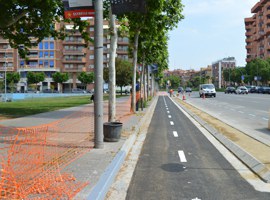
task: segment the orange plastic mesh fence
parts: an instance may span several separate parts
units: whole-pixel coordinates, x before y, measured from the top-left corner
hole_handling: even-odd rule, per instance
[[[59,165],[57,160],[58,156],[57,145],[49,142],[48,137],[55,137],[57,131],[48,132],[48,126],[41,126],[43,127],[25,128],[14,128],[0,127],[1,136],[0,153],[0,193],[1,191],[0,199],[69,199],[85,186],[85,183],[78,183],[72,175],[67,173],[61,174]]]
[[[42,199],[46,200],[63,199],[70,199],[76,195],[88,183],[82,183],[76,180],[72,174],[65,171],[65,167],[71,162],[93,148],[94,144],[94,112],[92,104],[91,106],[83,107],[79,110],[61,119],[48,124],[44,124],[40,126],[23,128],[5,127],[0,127],[0,200],[21,199]],[[130,115],[130,99],[127,101],[120,102],[116,105],[117,115],[117,120],[125,121]],[[104,121],[106,121],[108,116],[105,112]],[[107,103],[103,109],[106,110]]]

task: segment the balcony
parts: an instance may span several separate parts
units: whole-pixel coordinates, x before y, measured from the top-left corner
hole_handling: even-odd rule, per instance
[[[13,57],[10,57],[6,58],[2,57],[1,59],[0,57],[0,62],[13,62]]]
[[[13,53],[13,50],[15,49],[9,48],[5,49],[0,49],[0,53]]]
[[[0,43],[5,43],[3,44],[9,43],[9,41],[4,39],[0,39]]]
[[[63,55],[85,55],[86,51],[86,49],[78,50],[69,50],[63,49]]]
[[[63,44],[65,45],[66,44],[85,44],[85,41],[83,40],[63,40]]]
[[[6,71],[9,72],[13,72],[14,71],[14,67],[6,67]],[[0,67],[0,71],[3,71],[1,72],[5,71],[5,66],[4,65]]]
[[[70,64],[75,63],[86,63],[86,58],[67,58],[69,59],[66,58],[61,61],[64,63],[72,63]]]
[[[61,70],[55,67],[56,66],[52,67],[46,67],[42,65],[34,65],[36,66],[30,65],[23,65],[25,66],[21,66],[18,68],[18,72],[31,71],[43,72],[44,71],[59,71]]]
[[[81,68],[75,67],[71,68],[63,68],[62,71],[65,72],[81,72],[85,71],[85,67]]]

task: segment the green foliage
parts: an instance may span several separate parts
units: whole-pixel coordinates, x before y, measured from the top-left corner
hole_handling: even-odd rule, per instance
[[[8,86],[10,83],[18,83],[20,80],[20,74],[17,72],[9,72],[7,73],[7,77],[6,80]]]
[[[28,72],[27,75],[27,83],[30,84],[36,84],[45,80],[45,74],[42,72]]]
[[[170,88],[178,88],[180,85],[181,81],[180,77],[175,75],[172,75],[168,77],[164,79],[163,78],[164,84],[168,83],[169,80],[170,83]]]
[[[29,47],[35,46],[46,37],[52,37],[60,39],[64,39],[65,36],[64,29],[56,30],[54,28],[54,24],[62,20],[64,11],[63,4],[62,0],[36,0],[26,1],[11,0],[7,1],[0,1],[0,36],[4,37],[5,39],[9,39],[11,46],[18,49],[21,57],[26,57]],[[68,22],[72,21],[74,24],[74,30],[77,26],[86,42],[92,41],[86,31],[87,22],[79,19],[73,19],[64,21]],[[31,41],[33,37],[39,39],[35,42]]]
[[[143,63],[150,64],[155,63],[158,65],[159,75],[164,69],[168,69],[168,31],[171,30],[178,25],[179,21],[184,18],[182,14],[183,6],[180,0],[147,0],[147,13],[143,15],[144,14],[138,13],[130,13],[126,14],[128,21],[129,35],[130,43],[134,43],[135,34],[139,33],[140,35],[138,49],[138,63]],[[133,47],[131,47],[129,52],[133,52]]]
[[[69,78],[68,73],[63,73],[57,72],[52,75],[53,81],[57,83],[61,83],[62,84],[64,82],[68,81]]]
[[[82,82],[85,86],[85,88],[87,84],[93,83],[94,79],[94,73],[92,72],[88,73],[84,72],[81,72],[78,77],[78,80]]]
[[[132,64],[128,61],[123,60],[118,58],[116,58],[115,66],[116,70],[116,85],[120,87],[127,86],[127,85],[131,85],[132,79]],[[109,70],[108,68],[104,68],[104,72],[103,77],[106,82],[110,81],[109,80]]]
[[[270,59],[265,60],[258,58],[255,59],[251,61],[252,62],[247,63],[246,67],[246,71],[249,76],[249,81],[253,81],[255,78],[256,77],[261,77],[260,83],[261,82],[267,85],[268,81],[270,81]]]

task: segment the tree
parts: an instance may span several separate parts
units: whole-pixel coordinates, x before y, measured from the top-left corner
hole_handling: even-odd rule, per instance
[[[81,72],[78,77],[78,80],[84,84],[85,86],[85,90],[87,86],[87,84],[93,83],[94,79],[94,73],[92,72],[88,73],[84,72]]]
[[[20,74],[17,72],[8,72],[7,75],[6,82],[8,86],[11,84],[11,92],[13,92],[14,84],[18,83],[20,80]]]
[[[60,31],[54,29],[54,24],[63,20],[64,9],[62,0],[38,0],[24,1],[11,0],[7,1],[0,1],[0,34],[3,38],[8,39],[12,47],[18,49],[21,57],[25,57],[29,48],[32,46],[35,46],[46,37],[52,37],[62,39],[65,37],[64,29],[58,30]],[[71,21],[75,24],[74,29],[79,26],[79,30],[82,34],[82,36],[87,42],[91,40],[89,36],[86,31],[87,22],[79,19],[74,19],[70,20],[64,20],[66,23]],[[31,41],[32,37],[39,39],[35,42]],[[24,48],[21,48],[22,44]]]
[[[57,72],[52,75],[53,81],[60,84],[60,92],[62,92],[62,84],[67,81],[68,81],[69,78],[68,73],[63,73]]]
[[[42,72],[28,72],[27,75],[27,82],[29,85],[34,84],[35,84],[35,88],[37,91],[37,85],[40,81],[41,82],[45,80],[45,74]]]
[[[132,80],[132,64],[128,61],[123,60],[118,58],[116,58],[116,64],[115,62],[116,70],[116,85],[120,87],[121,87],[121,95],[122,93],[122,87],[125,86],[130,85]],[[109,70],[108,68],[104,68],[104,79],[107,83],[109,80]]]
[[[180,85],[181,81],[180,77],[175,75],[172,75],[170,76],[165,79],[164,78],[165,83],[167,83],[168,79],[171,85],[170,87],[173,88],[178,88]]]
[[[147,0],[147,14],[135,13],[130,13],[126,14],[128,21],[128,25],[130,36],[130,40],[133,44],[132,48],[133,52],[133,67],[132,94],[132,109],[135,113],[135,93],[136,75],[136,71],[138,55],[138,50],[141,49],[141,52],[146,51],[151,53],[145,56],[145,58],[150,57],[149,61],[150,60],[156,60],[156,62],[160,67],[161,72],[163,67],[167,67],[166,62],[168,59],[167,49],[163,47],[158,45],[160,37],[164,38],[167,37],[167,32],[177,26],[178,22],[183,19],[183,15],[181,14],[183,7],[180,0]],[[139,45],[142,41],[148,41],[149,43],[145,45]],[[166,45],[167,40],[160,40],[160,43],[165,42]],[[140,40],[139,39],[141,36],[145,38],[145,40]],[[153,46],[151,44],[153,40]],[[167,45],[164,46],[167,47]]]

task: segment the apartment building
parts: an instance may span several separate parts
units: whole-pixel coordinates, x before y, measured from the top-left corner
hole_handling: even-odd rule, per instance
[[[223,78],[223,74],[222,74],[224,69],[231,69],[236,67],[236,59],[233,57],[228,57],[219,60],[212,63],[212,79],[213,83],[216,87],[221,88],[222,86],[225,87],[225,83]]]
[[[85,42],[81,36],[80,31],[73,31],[73,25],[60,23],[62,24],[55,24],[55,28],[59,29],[63,26],[65,27],[65,31],[70,35],[63,40],[56,40],[52,37],[46,38],[38,44],[38,46],[31,48],[27,59],[20,58],[17,49],[11,49],[8,40],[0,39],[0,73],[4,73],[5,69],[8,72],[19,72],[21,77],[20,81],[17,85],[17,90],[23,92],[27,90],[27,80],[26,76],[29,71],[36,72],[45,72],[46,80],[38,84],[40,92],[41,90],[52,87],[59,88],[58,85],[53,82],[52,74],[56,72],[65,72],[69,74],[70,79],[63,84],[63,91],[69,91],[73,88],[83,87],[77,77],[82,71],[89,72],[94,71],[94,44],[90,44],[86,49]],[[108,22],[104,21],[103,26],[104,30],[103,47],[104,51],[103,56],[103,62],[105,68],[108,64],[110,41],[110,37],[108,34]],[[118,37],[117,57],[128,61],[128,49],[129,41],[127,37]],[[94,39],[94,19],[88,19],[90,25],[87,27],[87,31],[92,39]],[[32,38],[33,42],[36,39]]]
[[[260,58],[265,59],[269,57],[270,57],[270,1],[266,0],[260,0],[259,2],[255,4],[253,8],[251,9],[251,13],[253,13],[253,17],[245,18],[246,40],[246,48],[247,54],[246,61],[249,62],[254,59],[256,58]]]

